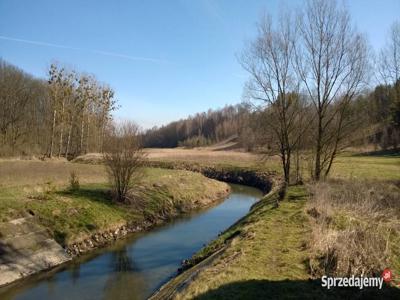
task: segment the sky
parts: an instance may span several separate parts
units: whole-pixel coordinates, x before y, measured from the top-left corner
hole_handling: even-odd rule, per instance
[[[116,91],[116,97],[121,107],[115,114],[117,119],[132,119],[144,128],[161,125],[203,111],[241,102],[243,88],[247,75],[238,62],[237,57],[256,33],[256,23],[264,11],[276,18],[283,1],[275,0],[149,0],[145,1],[127,0],[64,0],[0,0],[0,57],[37,77],[45,78],[49,65],[53,62],[58,62],[79,71],[94,74],[99,81],[107,83]],[[391,24],[396,20],[400,20],[400,0],[345,0],[353,21],[361,32],[365,33],[373,49],[377,50],[384,45]],[[305,4],[302,0],[285,1],[285,6],[297,8]]]

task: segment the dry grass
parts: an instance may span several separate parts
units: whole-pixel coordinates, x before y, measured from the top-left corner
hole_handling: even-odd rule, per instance
[[[215,165],[241,167],[265,171],[274,171],[281,172],[281,162],[278,156],[269,156],[237,151],[217,151],[211,147],[202,147],[204,148],[186,149],[182,148],[164,149],[146,149],[147,156],[150,161],[183,162],[194,163],[206,165]],[[384,153],[376,152],[376,154],[366,153],[362,154],[353,152],[347,152],[340,155],[335,159],[329,178],[338,179],[345,179],[396,180],[400,180],[400,154],[395,154],[387,155]],[[76,158],[76,162],[96,164],[100,162],[101,158],[100,154],[92,153]],[[306,181],[310,179],[310,167],[308,162],[304,161],[301,166],[302,177]]]
[[[72,164],[65,161],[34,161],[12,160],[2,160],[0,163],[0,187],[25,186],[29,186],[49,183],[57,185],[63,185],[67,184],[71,172],[75,172],[81,183],[95,183],[104,182],[107,180],[107,176],[104,167],[99,165],[76,164]]]
[[[331,181],[311,186],[312,196],[307,206],[307,210],[313,221],[313,229],[312,238],[310,243],[312,250],[310,267],[313,275],[318,276],[327,274],[341,276],[381,274],[379,273],[387,266],[399,272],[399,247],[398,243],[400,235],[400,189],[392,183],[357,181]]]
[[[164,161],[193,162],[211,165],[219,164],[236,166],[241,167],[250,167],[248,166],[259,167],[262,157],[259,155],[247,152],[235,151],[217,151],[212,148],[196,148],[192,149],[176,148],[167,148],[165,149],[153,148],[144,150],[147,158],[151,161]],[[90,163],[99,163],[101,160],[101,154],[97,153],[90,153],[79,157],[74,160],[75,162]],[[266,165],[271,163],[273,161],[280,162],[274,157],[265,161]]]

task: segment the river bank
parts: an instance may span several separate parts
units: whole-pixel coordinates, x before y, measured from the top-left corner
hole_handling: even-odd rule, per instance
[[[380,298],[397,299],[400,295],[400,289],[393,284],[385,284],[383,290],[368,288],[362,290],[349,288],[328,290],[321,286],[320,276],[312,276],[310,257],[314,256],[312,243],[317,243],[313,238],[314,223],[310,221],[309,202],[310,194],[305,186],[290,186],[287,190],[285,197],[279,201],[279,190],[274,190],[254,205],[248,214],[225,231],[190,258],[184,261],[183,271],[160,288],[150,299],[154,300],[159,299],[266,299],[346,299],[355,298],[382,299]],[[396,256],[392,256],[393,262],[387,265],[396,275],[398,272]],[[345,230],[342,223],[341,230]],[[392,246],[395,247],[395,239]]]
[[[229,194],[230,189],[227,184],[206,178],[200,174],[186,171],[179,171],[148,168],[132,190],[130,203],[119,204],[112,201],[106,184],[101,182],[82,184],[79,190],[72,191],[64,184],[49,182],[47,178],[43,178],[43,182],[37,182],[37,178],[32,178],[34,184],[27,184],[30,179],[18,182],[18,177],[11,181],[13,170],[2,169],[3,175],[12,183],[0,187],[0,245],[2,252],[0,267],[9,273],[2,272],[4,276],[0,277],[0,286],[55,266],[69,260],[73,257],[107,245],[132,233],[146,230],[169,221],[177,216],[218,203]],[[66,163],[36,162],[34,166],[29,162],[24,177],[30,172],[34,177],[37,172],[48,168],[54,172],[65,174],[66,168],[75,170],[81,168],[85,169],[86,165]],[[37,226],[24,226],[18,240],[30,241],[20,248],[16,238],[9,237],[10,224],[16,220],[25,220]],[[62,247],[68,253],[68,257],[58,257],[61,259],[45,261],[33,268],[31,262],[39,253],[48,253],[48,256],[59,254]],[[62,246],[55,247],[53,253],[46,252],[49,244]],[[16,248],[23,249],[18,256],[11,255]],[[18,162],[18,169],[24,168],[25,162]],[[41,229],[33,232],[36,227]]]
[[[68,264],[31,277],[0,289],[0,299],[73,299],[77,298],[100,299],[147,299],[158,287],[175,274],[181,263],[182,258],[190,256],[211,240],[217,237],[219,233],[247,213],[249,209],[262,195],[261,191],[249,187],[237,185],[231,185],[231,193],[225,200],[206,208],[180,215],[161,226],[157,226],[148,231],[131,234],[123,239],[119,239],[105,247],[94,250],[81,255]]]

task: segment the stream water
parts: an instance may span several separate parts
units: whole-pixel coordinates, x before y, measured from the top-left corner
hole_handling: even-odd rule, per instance
[[[190,257],[204,245],[216,237],[221,232],[247,213],[251,205],[261,197],[261,192],[254,188],[238,185],[232,185],[232,192],[227,199],[215,206],[179,218],[174,221],[147,232],[135,234],[126,239],[120,240],[111,246],[97,250],[87,255],[80,257],[72,262],[47,272],[39,274],[0,289],[0,299],[36,299],[40,300],[54,299],[145,299],[175,274],[180,265],[182,260]]]

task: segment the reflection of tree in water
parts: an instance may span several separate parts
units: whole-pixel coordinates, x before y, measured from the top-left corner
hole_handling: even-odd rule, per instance
[[[120,248],[120,250],[113,252],[112,261],[111,260],[112,266],[115,272],[111,274],[106,283],[104,289],[104,299],[143,299],[148,295],[145,293],[147,290],[147,285],[145,280],[140,273],[137,266],[135,266],[134,261],[129,255],[127,247]]]
[[[78,262],[77,264],[73,264],[71,267],[71,274],[72,282],[75,284],[78,280],[80,277],[80,265]]]
[[[124,247],[119,250],[113,252],[112,263],[116,272],[126,272],[133,271],[133,264],[126,247]]]

